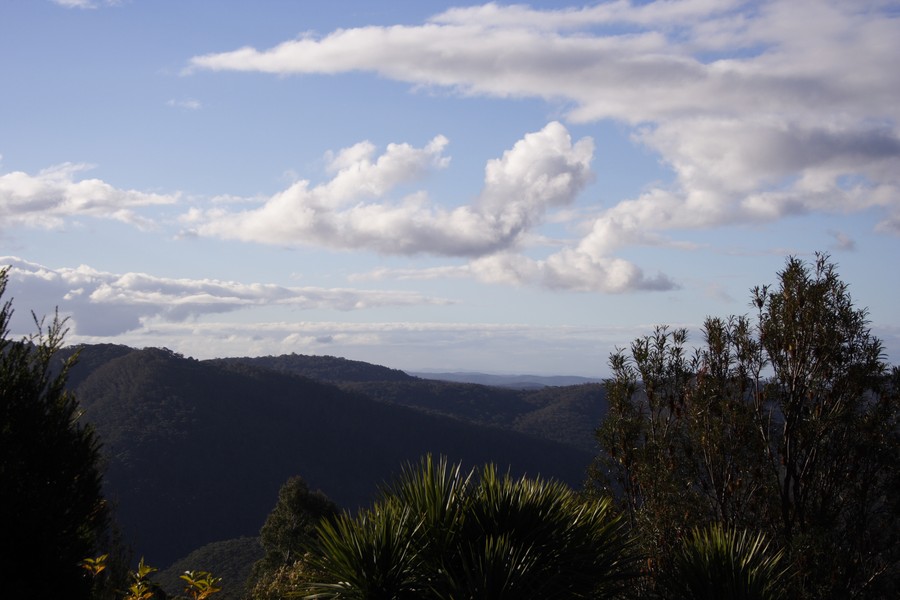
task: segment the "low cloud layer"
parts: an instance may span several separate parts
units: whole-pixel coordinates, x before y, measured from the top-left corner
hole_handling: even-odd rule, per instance
[[[427,304],[448,304],[448,300],[413,293],[354,289],[303,287],[292,287],[255,283],[250,284],[204,279],[176,279],[159,277],[141,273],[118,274],[98,271],[84,265],[74,268],[52,268],[9,256],[0,258],[0,267],[9,267],[8,295],[15,297],[15,307],[28,307],[39,315],[49,315],[58,306],[61,315],[70,316],[75,335],[84,336],[114,336],[141,328],[151,319],[167,322],[180,322],[212,314],[218,314],[264,306],[288,306],[300,309],[332,309],[348,311],[387,306],[413,306]],[[22,333],[34,330],[28,313],[17,311],[13,325],[15,331]]]
[[[496,371],[499,356],[515,355],[517,373],[592,375],[599,376],[603,368],[597,356],[605,356],[621,343],[647,332],[641,329],[591,326],[565,327],[561,326],[545,327],[524,324],[365,322],[291,322],[234,323],[230,322],[162,323],[130,332],[116,338],[116,342],[135,347],[167,347],[198,359],[231,356],[254,356],[296,353],[340,356],[407,370],[438,368],[445,370],[471,370],[473,364],[486,371]],[[71,342],[94,343],[107,341],[103,337],[73,336]],[[435,359],[435,344],[440,344],[440,359]]]

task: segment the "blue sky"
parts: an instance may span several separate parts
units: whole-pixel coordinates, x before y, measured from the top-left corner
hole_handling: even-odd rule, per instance
[[[829,252],[858,305],[866,308],[893,364],[900,358],[900,128],[900,3],[887,0],[747,2],[727,0],[495,3],[343,1],[11,0],[0,5],[0,262],[11,266],[8,295],[15,297],[14,334],[29,333],[29,310],[70,316],[69,342],[164,346],[197,358],[291,353],[338,355],[400,368],[605,376],[608,353],[663,323],[697,329],[707,315],[749,314],[749,288],[774,281],[787,256]]]

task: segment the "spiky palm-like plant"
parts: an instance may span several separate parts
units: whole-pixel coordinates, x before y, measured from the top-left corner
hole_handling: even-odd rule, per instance
[[[514,479],[508,475],[500,475],[494,465],[487,465],[482,471],[479,482],[473,493],[457,552],[448,558],[449,589],[444,598],[574,598],[612,595],[631,574],[631,542],[624,532],[622,520],[612,516],[608,501],[585,502],[562,483],[528,478]]]
[[[385,490],[378,504],[354,518],[347,516],[320,528],[321,556],[316,563],[331,578],[329,582],[310,586],[311,597],[352,598],[386,598],[423,597],[443,599],[488,598],[561,598],[608,597],[630,575],[631,545],[620,519],[613,517],[607,501],[585,503],[562,483],[499,475],[494,465],[464,473],[459,466],[425,456],[417,467],[407,467],[394,485]]]
[[[724,528],[718,524],[707,527],[694,529],[674,555],[671,572],[662,578],[667,597],[673,600],[709,600],[727,598],[735,600],[774,600],[782,597],[788,570],[783,563],[783,550],[774,551],[763,534]]]
[[[444,456],[435,461],[430,455],[425,455],[417,465],[407,464],[391,486],[382,492],[383,501],[397,501],[420,519],[423,538],[419,540],[420,548],[424,560],[435,563],[457,543],[465,517],[472,500],[474,471],[464,472],[460,464],[450,465]]]
[[[408,508],[395,501],[387,501],[378,504],[354,517],[344,513],[334,521],[323,521],[319,527],[320,554],[311,559],[313,566],[327,574],[329,581],[309,586],[310,597],[367,600],[394,600],[423,597],[427,584],[423,577],[420,530],[422,520]]]

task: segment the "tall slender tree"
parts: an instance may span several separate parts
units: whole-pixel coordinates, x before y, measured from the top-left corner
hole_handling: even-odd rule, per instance
[[[98,467],[100,444],[91,427],[79,421],[80,411],[74,396],[65,389],[66,375],[74,359],[60,366],[53,361],[66,333],[65,322],[56,317],[47,326],[35,317],[37,332],[28,338],[17,340],[9,339],[9,323],[13,312],[11,302],[7,300],[0,308],[0,523],[0,554],[3,558],[3,573],[0,579],[4,598],[88,598],[92,584],[78,563],[96,553],[98,541],[108,525],[108,509],[101,492],[101,474]],[[0,299],[6,291],[8,269],[0,270]]]

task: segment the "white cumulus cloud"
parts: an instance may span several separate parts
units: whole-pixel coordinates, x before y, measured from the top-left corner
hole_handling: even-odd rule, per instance
[[[677,285],[664,275],[648,276],[633,263],[611,256],[609,247],[583,241],[566,247],[540,260],[523,254],[551,210],[567,208],[594,177],[591,165],[595,143],[589,137],[573,142],[565,126],[553,121],[539,131],[527,134],[499,157],[486,163],[483,189],[474,202],[447,211],[420,192],[392,203],[386,196],[393,188],[418,176],[428,167],[444,167],[449,160],[441,154],[448,141],[440,135],[422,150],[403,144],[392,144],[378,157],[374,146],[366,141],[327,156],[333,179],[314,188],[303,180],[252,208],[242,210],[218,207],[205,210],[194,209],[183,217],[193,234],[272,244],[295,245],[313,244],[332,248],[369,250],[386,254],[408,255],[427,254],[468,259],[468,264],[399,272],[385,269],[359,277],[416,279],[453,276],[474,278],[485,283],[537,286],[550,289],[617,293],[638,290],[667,290]]]
[[[0,175],[0,228],[19,226],[36,227],[52,229],[61,227],[68,218],[83,216],[118,220],[146,228],[152,227],[152,222],[135,210],[140,208],[155,205],[174,204],[178,199],[178,195],[166,195],[119,189],[99,179],[77,179],[76,175],[92,167],[84,164],[65,163],[40,171],[35,176],[18,170]]]
[[[412,182],[430,169],[447,167],[449,159],[442,153],[449,140],[439,135],[423,148],[414,148],[406,144],[392,144],[379,156],[371,143],[364,142],[330,155],[330,170],[335,174],[330,181],[314,187],[304,180],[267,199],[262,206],[241,210],[222,208],[190,211],[183,220],[196,234],[263,243],[295,245],[312,244],[341,249],[365,249],[387,254],[426,254],[476,257],[513,247],[543,219],[549,209],[570,204],[593,176],[590,166],[594,144],[588,137],[573,143],[565,127],[554,121],[541,130],[527,135],[501,156],[486,165],[483,191],[476,203],[448,210],[429,200],[424,192],[414,193],[393,202],[387,195],[400,184]]]

